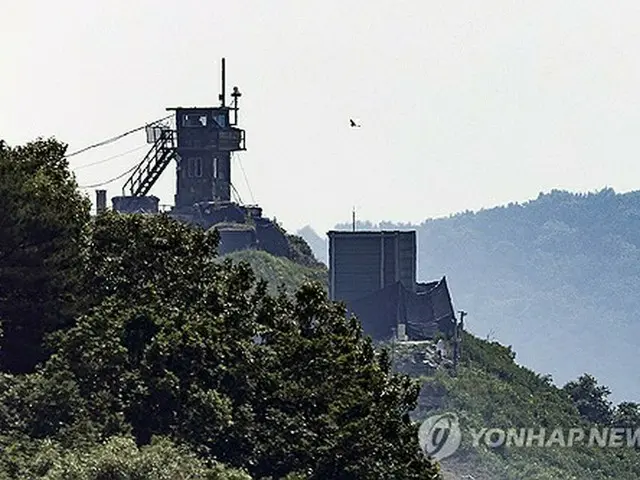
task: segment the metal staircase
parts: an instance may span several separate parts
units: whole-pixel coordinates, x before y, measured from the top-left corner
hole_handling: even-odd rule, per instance
[[[167,166],[176,155],[176,132],[168,128],[162,128],[157,136],[157,138],[152,147],[142,161],[139,163],[123,186],[123,195],[136,197],[145,196],[153,186]]]

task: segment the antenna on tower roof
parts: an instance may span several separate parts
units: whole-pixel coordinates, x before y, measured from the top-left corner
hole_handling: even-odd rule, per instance
[[[356,210],[354,205],[352,208],[352,231],[355,232],[356,230]]]
[[[225,58],[223,57],[221,61],[221,94],[219,95],[219,99],[221,103],[221,107],[224,107],[226,103],[226,81],[225,62]]]

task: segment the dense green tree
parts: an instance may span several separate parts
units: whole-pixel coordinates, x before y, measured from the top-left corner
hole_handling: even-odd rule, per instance
[[[613,423],[616,427],[629,428],[633,429],[640,428],[640,404],[633,402],[623,402],[616,406],[613,416]]]
[[[582,417],[591,422],[605,425],[610,423],[612,419],[612,405],[608,398],[611,393],[607,386],[599,385],[595,377],[589,374],[584,374],[575,381],[570,382],[563,387],[564,391],[568,393]]]
[[[304,238],[298,235],[288,234],[286,235],[289,245],[289,253],[288,257],[292,260],[305,266],[320,268],[324,268],[324,264],[315,257],[311,248]]]
[[[52,441],[63,450],[49,478],[106,478],[114,468],[122,472],[137,466],[106,450],[128,447],[119,442],[87,454],[93,445],[118,435],[133,434],[139,445],[149,444],[154,436],[163,435],[188,444],[203,458],[216,458],[261,477],[320,478],[436,478],[437,468],[422,456],[416,441],[416,429],[407,416],[417,397],[418,387],[406,378],[391,375],[387,356],[376,354],[355,320],[346,318],[344,308],[329,302],[321,285],[304,285],[293,298],[283,291],[274,296],[267,293],[266,283],[257,281],[249,265],[216,260],[217,236],[161,216],[151,217],[106,213],[89,222],[87,201],[79,195],[64,158],[64,146],[49,139],[13,149],[0,145],[1,222],[0,306],[5,334],[3,366],[13,372],[26,372],[48,356],[41,343],[48,335],[54,354],[34,373],[0,377],[0,444],[4,453],[2,469],[18,479],[28,458],[41,454],[40,446]]]
[[[249,475],[239,470],[228,468],[218,462],[202,460],[185,446],[177,445],[165,438],[157,437],[148,445],[139,448],[132,437],[120,436],[110,438],[103,442],[90,445],[77,445],[70,448],[65,448],[57,442],[49,440],[17,442],[4,451],[0,461],[0,477],[4,479],[78,480],[252,480]]]
[[[166,439],[157,439],[148,446],[138,448],[133,439],[122,437],[113,437],[103,444],[84,451],[73,450],[64,452],[49,459],[51,466],[42,480],[134,480],[252,480],[247,474],[237,470],[227,469],[222,464],[209,465],[185,448],[176,446]]]
[[[252,475],[279,478],[295,472],[307,478],[354,478],[436,478],[436,468],[422,456],[417,443],[417,428],[409,419],[419,388],[405,377],[391,375],[387,356],[376,354],[370,341],[363,338],[358,321],[346,318],[344,308],[328,301],[324,289],[318,285],[305,285],[293,296],[268,294],[265,283],[257,281],[248,265],[214,261],[216,238],[167,218],[106,214],[97,218],[93,229],[88,286],[94,307],[59,338],[59,349],[44,370],[72,374],[87,408],[86,416],[101,427],[104,436],[126,432],[128,424],[139,443],[147,443],[153,435],[167,435],[190,444],[201,454],[214,457],[230,465],[247,468]],[[62,420],[67,430],[78,428]]]
[[[68,325],[78,310],[84,233],[89,219],[89,201],[81,196],[64,157],[66,146],[54,140],[36,140],[24,146],[11,148],[0,141],[0,320],[4,334],[0,350],[0,367],[6,371],[17,372],[31,371],[35,365],[47,356],[42,344],[46,334]]]

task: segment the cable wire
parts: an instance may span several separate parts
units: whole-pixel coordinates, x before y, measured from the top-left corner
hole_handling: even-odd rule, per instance
[[[71,153],[65,156],[64,158],[69,158],[78,155],[87,151],[91,149],[106,145],[112,143],[125,137],[133,133],[137,132],[146,128],[147,126],[159,123],[172,117],[174,115],[169,115],[150,123],[133,129],[111,138],[102,141],[92,145],[90,145],[79,150]]]
[[[139,166],[139,164],[135,164],[134,166],[116,177],[113,178],[107,181],[95,184],[89,185],[79,186],[79,188],[83,189],[99,187],[116,181],[120,179],[134,170]]]
[[[114,159],[119,158],[134,152],[149,147],[145,144],[135,148],[106,158],[98,161],[72,168],[75,171],[79,170],[104,163]]]
[[[255,200],[251,187],[250,187],[246,173],[243,167],[240,155],[236,154],[233,155],[238,158],[238,162],[240,166],[244,179],[251,197],[252,203],[255,204]]]
[[[240,195],[238,191],[233,184],[234,183],[229,182],[231,187],[235,193],[239,204],[242,205],[243,205],[243,203]]]

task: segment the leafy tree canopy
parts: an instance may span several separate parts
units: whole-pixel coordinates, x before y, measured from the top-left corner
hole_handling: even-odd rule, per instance
[[[78,309],[81,261],[84,234],[89,218],[89,201],[81,196],[64,157],[66,146],[54,140],[36,140],[26,145],[12,148],[0,142],[0,319],[4,333],[0,351],[0,368],[15,372],[31,371],[36,363],[46,358],[46,352],[41,345],[47,333],[69,325]]]
[[[105,214],[96,219],[92,236],[91,290],[95,307],[78,319],[77,324],[60,337],[59,350],[44,368],[71,373],[89,410],[89,417],[101,424],[105,435],[121,433],[129,426],[139,442],[147,443],[153,435],[168,435],[189,443],[200,452],[234,466],[245,467],[255,476],[282,475],[303,471],[310,478],[431,478],[435,469],[421,456],[416,441],[416,428],[408,418],[419,390],[408,378],[390,375],[387,356],[376,355],[370,340],[364,339],[358,322],[346,318],[344,308],[329,302],[321,285],[306,284],[293,296],[267,294],[266,283],[257,281],[248,265],[214,262],[215,239],[202,231],[179,224],[168,218]]]
[[[608,398],[611,393],[607,386],[599,385],[596,378],[589,374],[584,374],[580,378],[565,385],[564,390],[568,393],[582,416],[586,419],[591,422],[605,425],[611,423],[613,414],[612,405]]]
[[[255,275],[247,263],[216,259],[217,236],[162,216],[102,214],[90,220],[88,201],[80,196],[64,159],[65,146],[53,140],[40,140],[21,148],[0,147],[0,314],[5,332],[0,380],[0,473],[9,478],[167,478],[177,463],[186,467],[184,478],[243,478],[234,472],[215,473],[214,461],[245,470],[255,478],[323,479],[437,478],[438,467],[422,456],[417,443],[417,428],[408,418],[418,396],[418,386],[408,378],[391,374],[387,354],[377,354],[356,320],[347,318],[343,307],[329,302],[322,284],[305,283],[289,295],[284,289],[274,294]],[[156,437],[168,438],[174,444],[153,444]],[[46,337],[50,350],[41,347]]]

